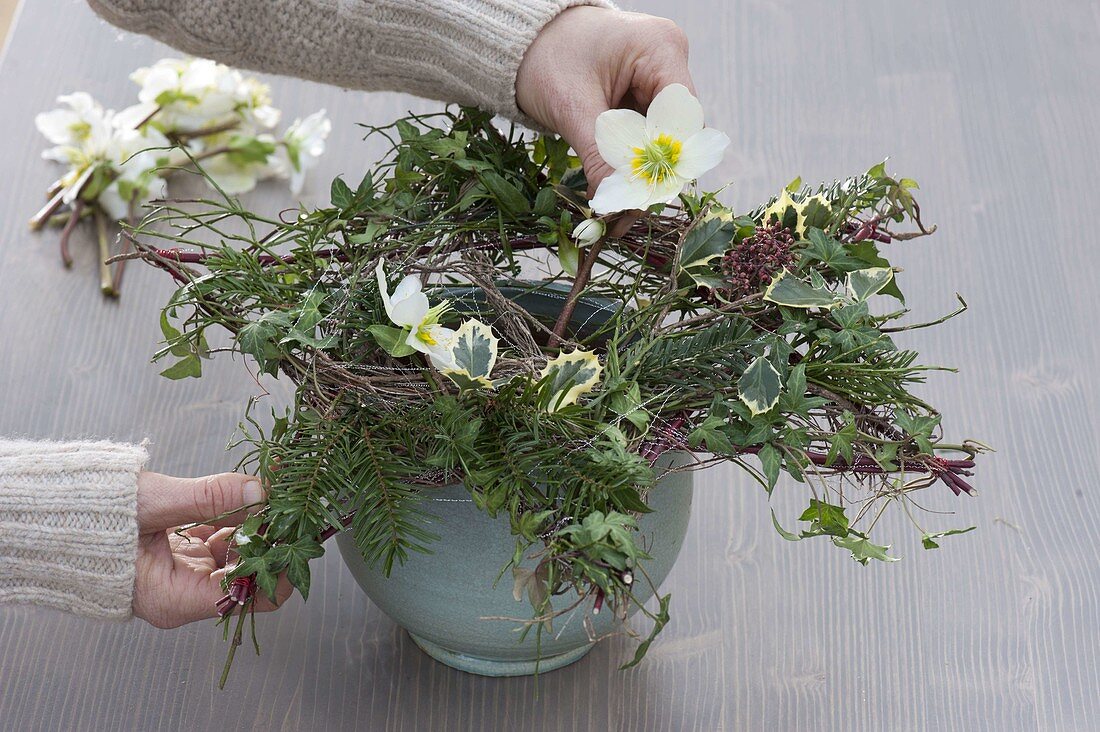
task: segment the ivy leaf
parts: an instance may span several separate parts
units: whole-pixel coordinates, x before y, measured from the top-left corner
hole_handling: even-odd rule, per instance
[[[172,380],[177,380],[189,377],[196,378],[201,377],[201,361],[197,354],[190,354],[175,364],[161,372],[160,375]]]
[[[769,443],[762,446],[757,455],[761,462],[764,473],[768,481],[768,492],[770,493],[776,484],[781,470],[782,459],[779,450]]]
[[[898,557],[888,556],[889,545],[884,546],[876,545],[864,537],[853,535],[843,537],[833,537],[832,541],[836,546],[850,550],[853,559],[864,565],[871,559],[887,562],[899,561]]]
[[[764,299],[771,302],[789,307],[805,309],[819,307],[829,309],[840,303],[835,294],[826,289],[812,286],[787,271],[783,271],[774,277],[765,292]]]
[[[649,635],[644,641],[640,643],[632,660],[624,665],[620,666],[620,670],[626,670],[638,664],[644,657],[653,641],[669,621],[669,607],[671,596],[670,594],[659,598],[659,608],[657,612],[654,616],[654,626]]]
[[[781,391],[780,375],[767,359],[762,356],[758,356],[745,371],[738,381],[739,399],[748,406],[754,416],[768,411],[778,402]]]
[[[949,536],[967,533],[971,531],[976,530],[977,526],[973,526],[963,529],[954,529],[941,532],[923,534],[922,539],[922,547],[927,550],[932,549],[939,548],[939,544],[934,540]]]
[[[629,421],[640,430],[645,428],[650,419],[650,415],[642,404],[640,388],[636,381],[631,381],[614,392],[610,398],[609,405],[612,411]]]
[[[791,542],[800,541],[803,537],[785,530],[779,523],[773,509],[771,512],[773,526],[780,535],[785,539]]]
[[[933,430],[940,424],[941,414],[928,417],[923,417],[912,415],[901,409],[894,412],[895,424],[908,435],[913,438],[918,447],[924,454],[933,455],[934,453],[931,437]]]
[[[178,343],[182,336],[181,332],[170,324],[167,309],[161,312],[160,322],[160,326],[165,343],[169,345],[169,352],[173,355],[181,358],[190,355],[191,352],[185,343]]]
[[[694,448],[704,445],[709,452],[718,455],[729,455],[737,452],[723,428],[727,425],[724,417],[711,413],[699,426],[690,433],[688,437],[689,445]]]
[[[798,520],[812,523],[809,530],[803,532],[803,536],[814,536],[824,534],[840,537],[847,537],[849,533],[849,523],[843,507],[834,505],[815,499],[811,499],[809,507],[804,511]]]
[[[406,343],[408,332],[403,329],[379,324],[368,326],[367,330],[388,354],[396,358],[406,357],[417,351]]]
[[[848,254],[843,245],[838,241],[828,236],[822,229],[815,226],[808,229],[807,237],[810,243],[802,252],[803,257],[811,261],[819,261],[835,271],[842,272],[847,272],[859,269],[864,264],[859,259]]]
[[[291,584],[299,591],[302,596],[303,600],[307,600],[309,594],[311,579],[311,574],[308,561],[306,560],[294,559],[289,562],[287,569],[287,577]]]
[[[333,207],[343,210],[349,207],[354,199],[354,195],[349,186],[342,179],[338,177],[333,179],[330,189],[330,196]]]
[[[271,356],[273,350],[278,354],[273,341],[278,331],[269,323],[259,320],[247,324],[238,331],[236,338],[240,350],[246,354],[251,355],[259,361],[265,360]]]
[[[518,218],[531,212],[528,198],[512,183],[508,181],[492,170],[479,173],[479,178],[486,189],[504,214],[511,218]]]
[[[848,273],[846,282],[846,286],[849,293],[856,302],[863,302],[884,289],[893,278],[893,270],[888,267],[880,267],[859,270]]]
[[[853,416],[850,412],[845,411],[842,416],[844,427],[836,431],[830,442],[830,448],[826,457],[825,467],[832,466],[839,454],[849,466],[853,460],[853,444],[858,435]]]

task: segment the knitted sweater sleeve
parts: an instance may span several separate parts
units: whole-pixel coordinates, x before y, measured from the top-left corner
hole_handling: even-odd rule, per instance
[[[514,84],[524,53],[541,28],[563,10],[574,5],[614,6],[609,0],[232,0],[88,0],[95,11],[112,24],[155,38],[185,52],[243,68],[287,75],[364,90],[388,90],[480,107],[522,122],[523,116],[516,106]]]
[[[127,619],[131,614],[138,532],[136,518],[137,476],[148,458],[144,446],[103,442],[48,442],[0,440],[0,602],[31,603],[94,618]]]

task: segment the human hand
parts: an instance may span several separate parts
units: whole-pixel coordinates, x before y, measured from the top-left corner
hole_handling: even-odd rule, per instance
[[[629,108],[643,113],[657,93],[669,84],[682,83],[694,94],[694,88],[688,67],[688,44],[686,36],[674,22],[663,18],[597,7],[577,6],[565,10],[543,28],[527,50],[518,72],[516,82],[516,98],[519,108],[539,124],[560,134],[580,156],[589,185],[589,197],[593,195],[599,183],[613,170],[600,156],[595,141],[595,122],[600,113],[613,108]]]
[[[172,628],[217,615],[215,604],[225,594],[222,585],[228,559],[232,569],[229,543],[236,527],[247,515],[246,508],[263,503],[264,494],[259,482],[254,477],[230,473],[190,479],[172,477],[143,471],[138,477],[137,516],[139,534],[133,607],[134,615],[159,628]],[[280,578],[276,595],[280,604],[290,596],[292,588],[285,576]],[[204,521],[223,515],[214,525],[202,524],[175,534],[177,527]],[[274,605],[261,595],[255,609],[262,611],[274,609]]]

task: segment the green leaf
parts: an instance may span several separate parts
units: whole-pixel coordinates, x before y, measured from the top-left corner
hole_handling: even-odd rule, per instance
[[[765,292],[764,299],[783,306],[805,309],[817,307],[831,308],[839,304],[839,299],[830,290],[813,287],[789,272],[785,271],[775,276]]]
[[[773,526],[780,535],[785,539],[792,542],[799,541],[802,539],[799,535],[786,531],[779,523],[773,509],[771,512]]]
[[[571,240],[565,237],[558,238],[558,259],[563,271],[572,277],[576,276],[580,262],[580,255],[581,249]]]
[[[809,507],[804,511],[799,520],[811,523],[810,529],[804,532],[802,536],[812,536],[826,534],[838,537],[846,537],[849,533],[849,523],[843,507],[834,505],[815,499],[811,499]]]
[[[161,372],[160,375],[172,380],[177,380],[189,377],[197,378],[201,377],[201,360],[196,354],[190,354],[175,364]]]
[[[853,443],[857,440],[858,434],[853,417],[850,412],[845,412],[843,416],[845,426],[837,431],[830,440],[830,446],[825,463],[826,467],[832,466],[838,456],[842,457],[847,464],[851,465],[853,458]]]
[[[610,399],[609,404],[612,411],[629,421],[640,430],[644,429],[650,420],[650,416],[642,403],[639,385],[636,381],[632,381],[614,392]]]
[[[644,657],[653,641],[669,621],[669,607],[671,596],[670,594],[659,598],[659,608],[654,618],[654,626],[649,635],[643,642],[639,644],[634,657],[630,662],[621,666],[619,670],[625,670],[638,664]]]
[[[396,358],[406,357],[417,351],[406,343],[408,332],[404,329],[378,324],[368,326],[367,330],[388,354]]]
[[[884,289],[893,278],[893,270],[888,267],[881,267],[858,270],[848,273],[846,284],[847,290],[856,302],[863,302]]]
[[[780,451],[769,443],[762,446],[757,455],[761,462],[763,470],[768,482],[769,494],[775,486],[781,471],[782,459]]]
[[[580,396],[591,391],[598,383],[603,368],[595,353],[578,350],[567,354],[563,353],[548,362],[541,374],[541,381],[544,393],[548,395],[547,409],[552,412],[575,403]]]
[[[251,164],[261,164],[266,163],[268,159],[275,151],[275,144],[252,137],[240,135],[232,136],[226,146],[230,149],[226,156],[234,165],[242,167]]]
[[[770,410],[778,401],[781,391],[780,375],[767,359],[759,355],[747,368],[738,381],[739,399],[748,406],[753,415],[761,414]]]
[[[680,256],[681,271],[685,271],[689,268],[707,263],[712,259],[725,253],[732,244],[733,236],[736,230],[734,225],[716,218],[705,221],[691,229],[685,237]]]
[[[832,540],[835,545],[850,551],[853,559],[865,565],[872,559],[887,562],[899,561],[899,558],[888,556],[889,545],[883,546],[877,545],[869,541],[869,539],[853,535],[842,537],[833,537]]]
[[[807,237],[810,243],[802,252],[803,256],[808,260],[821,262],[835,271],[842,272],[847,272],[861,268],[863,264],[858,258],[851,256],[840,242],[829,237],[821,228],[812,227],[807,230]]]
[[[160,320],[160,327],[166,344],[169,344],[169,352],[173,355],[179,357],[186,357],[192,353],[186,344],[177,342],[181,339],[182,335],[180,331],[173,327],[169,321],[167,308],[161,313]]]
[[[954,529],[941,532],[923,534],[922,539],[922,544],[924,549],[932,549],[939,548],[939,544],[934,540],[949,536],[964,534],[977,529],[976,525],[963,529]]]
[[[341,210],[348,208],[351,204],[354,198],[354,194],[346,183],[341,178],[337,177],[332,182],[330,190],[330,197],[333,206]]]
[[[496,202],[503,213],[512,218],[517,218],[530,213],[530,205],[526,196],[513,184],[494,171],[485,171],[479,174],[479,178],[489,193]]]
[[[278,576],[264,567],[259,569],[255,573],[255,578],[260,590],[274,603],[276,599],[276,593],[278,581]]]
[[[493,333],[491,327],[475,319],[471,318],[463,322],[455,334],[454,343],[450,351],[451,357],[457,368],[444,370],[444,374],[450,377],[461,377],[460,387],[469,388],[470,383],[483,387],[492,385],[490,375],[498,356],[498,340]]]
[[[287,577],[291,584],[299,591],[303,598],[303,600],[307,600],[310,588],[311,576],[308,560],[300,559],[294,559],[290,561],[287,570]]]

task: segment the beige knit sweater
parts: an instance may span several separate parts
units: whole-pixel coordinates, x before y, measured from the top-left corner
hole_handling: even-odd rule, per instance
[[[524,53],[541,28],[563,10],[575,5],[615,6],[607,0],[87,0],[104,19],[123,28],[148,35],[186,52],[243,68],[281,74],[363,90],[389,90],[480,107],[522,122],[526,121],[516,105],[514,83]]]
[[[143,446],[100,442],[41,442],[0,440],[0,602],[32,603],[92,617],[116,619],[129,618],[134,583],[137,539],[136,504],[137,477],[148,456]]]
[[[542,27],[564,9],[576,5],[614,6],[606,0],[88,0],[96,12],[115,25],[155,37],[183,51],[244,68],[288,75],[366,90],[392,90],[481,107],[523,122],[515,101],[515,77],[527,47]],[[56,443],[0,440],[0,602],[28,602],[93,617],[122,619],[130,617],[137,541],[136,506],[137,476],[147,457],[144,447],[100,442]]]

